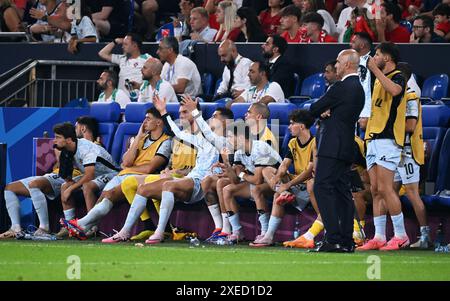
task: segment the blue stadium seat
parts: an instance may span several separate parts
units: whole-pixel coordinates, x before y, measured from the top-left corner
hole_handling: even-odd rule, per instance
[[[410,32],[408,33],[412,33],[413,25],[411,24],[412,23],[406,20],[401,20],[399,24],[404,27]]]
[[[109,103],[103,103],[93,102],[90,108],[90,115],[95,118],[96,118],[99,123],[99,133],[101,137],[103,145],[105,146],[106,150],[111,151],[112,139],[113,138],[118,125],[121,110],[119,104],[115,102]]]
[[[247,112],[251,104],[249,103],[233,103],[231,106],[231,110],[233,111],[235,120],[236,119],[245,119],[245,115]]]
[[[289,102],[294,104],[298,106],[299,108],[303,106],[304,103],[311,99],[309,96],[292,96],[288,98]]]
[[[119,125],[115,134],[111,149],[111,154],[113,158],[116,162],[120,162],[123,154],[126,149],[126,145],[129,138],[136,135],[138,131],[141,124],[145,117],[146,111],[154,105],[151,103],[131,103],[126,106],[125,113],[125,121],[120,124]]]
[[[422,105],[423,133],[423,139],[427,144],[428,149],[427,152],[426,173],[427,174],[426,181],[429,182],[435,183],[437,179],[441,147],[443,139],[450,117],[450,109],[444,105]]]
[[[439,160],[437,177],[436,182],[436,191],[450,190],[450,129],[448,129],[443,139],[443,140],[439,156]],[[450,207],[450,196],[439,195],[437,199],[438,204]]]
[[[304,79],[302,85],[300,96],[308,96],[311,98],[318,98],[322,96],[325,92],[326,90],[326,82],[324,78],[323,73],[316,73]]]
[[[270,103],[269,102],[268,107],[270,111],[270,122],[275,119],[278,119],[280,125],[289,125],[289,113],[294,110],[297,109],[297,105],[290,103]]]
[[[89,107],[89,103],[87,98],[79,98],[69,101],[66,105],[65,103],[64,107],[69,108],[76,108],[80,107],[81,108],[85,108]]]
[[[200,106],[202,111],[202,115],[205,120],[208,120],[212,115],[216,109],[220,107],[224,107],[225,105],[224,103],[220,103],[214,102],[216,103],[200,103]]]
[[[213,74],[209,73],[203,73],[202,76],[202,83],[203,93],[207,95],[214,95],[215,91],[214,88],[215,81],[214,83],[214,78]]]
[[[167,111],[174,121],[175,120],[179,118],[179,110],[180,104],[177,102],[173,102],[175,103],[167,103],[166,108]]]
[[[222,80],[221,76],[216,82],[213,94],[215,94],[217,91],[222,81]]]
[[[301,109],[309,110],[311,105],[317,101],[319,99],[317,98],[313,98],[315,99],[311,99],[304,102],[298,106]]]
[[[440,74],[434,75],[429,77],[424,81],[421,94],[421,100],[426,99],[436,100],[440,100],[448,95],[447,92],[448,92],[449,78],[447,74]]]

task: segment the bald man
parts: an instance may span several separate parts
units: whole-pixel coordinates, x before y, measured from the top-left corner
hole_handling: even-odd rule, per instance
[[[352,237],[353,229],[354,205],[350,188],[350,179],[351,165],[354,160],[355,152],[354,140],[355,126],[364,105],[365,95],[357,72],[359,64],[359,54],[354,50],[345,50],[339,53],[335,67],[339,80],[317,102],[311,105],[310,112],[315,117],[321,117],[322,121],[319,132],[316,137],[317,145],[317,164],[315,172],[314,192],[326,232],[324,239],[313,251],[320,252],[354,252],[354,242]]]
[[[243,57],[238,53],[236,46],[231,40],[225,40],[218,46],[218,55],[221,61],[225,66],[222,77],[222,81],[216,92],[214,99],[229,98],[236,99],[245,89],[250,88],[251,84],[248,75],[249,70],[252,63],[250,59]]]
[[[178,102],[177,97],[173,87],[169,82],[161,78],[161,73],[163,66],[160,60],[156,58],[149,58],[144,64],[141,70],[142,76],[143,81],[140,87],[138,99],[138,102],[152,102],[155,95],[159,95],[160,97],[164,98],[169,102]]]

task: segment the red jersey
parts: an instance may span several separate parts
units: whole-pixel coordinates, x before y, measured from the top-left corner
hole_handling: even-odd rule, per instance
[[[450,21],[446,21],[448,22],[440,23],[436,24],[435,29],[441,31],[446,35],[450,30]]]
[[[410,41],[410,32],[403,26],[399,25],[397,28],[390,32],[389,33],[386,29],[385,33],[385,37],[386,41],[389,41],[395,43],[409,43]]]
[[[399,3],[403,8],[402,15],[402,19],[405,19],[411,15],[408,10],[409,6],[413,5],[414,6],[418,8],[420,8],[422,1],[423,0],[400,0]]]
[[[21,9],[25,9],[27,4],[27,0],[13,0],[12,2],[14,3],[17,8]]]
[[[299,28],[294,38],[291,38],[288,31],[284,31],[280,36],[285,39],[288,43],[300,43],[301,40],[303,35],[304,35],[304,30],[303,32],[302,28]]]
[[[259,16],[259,19],[263,29],[264,33],[269,36],[276,34],[277,34],[278,28],[280,25],[280,21],[281,17],[280,14],[276,14],[275,16],[271,16],[271,13],[269,9],[262,11]]]
[[[317,43],[336,43],[337,41],[335,38],[329,35],[324,31],[322,30],[318,40]],[[300,43],[312,43],[311,38],[304,35],[301,40]]]

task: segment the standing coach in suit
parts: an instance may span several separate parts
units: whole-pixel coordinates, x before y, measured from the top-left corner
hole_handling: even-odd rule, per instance
[[[337,75],[341,80],[337,82],[315,103],[311,105],[310,110],[313,116],[322,118],[320,130],[317,141],[317,154],[318,158],[315,175],[314,191],[322,218],[326,233],[325,237],[315,250],[319,252],[354,252],[354,243],[352,237],[353,228],[354,206],[351,194],[349,176],[351,165],[355,155],[354,141],[355,127],[364,105],[365,95],[358,76],[359,54],[353,50],[344,50],[338,54],[336,66]]]

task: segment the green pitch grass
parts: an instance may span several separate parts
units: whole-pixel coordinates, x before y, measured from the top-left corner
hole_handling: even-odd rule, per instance
[[[450,280],[450,255],[434,253],[433,251],[412,251],[408,250],[388,253],[376,252],[348,254],[324,254],[308,253],[302,250],[273,247],[261,249],[253,249],[245,245],[235,247],[202,245],[192,249],[187,242],[168,242],[154,246],[136,247],[133,242],[113,245],[104,245],[98,241],[80,242],[71,240],[52,242],[14,241],[0,241],[0,280],[67,280],[67,270],[70,265],[67,261],[69,256],[74,255],[79,256],[81,263],[81,280],[210,280],[214,281],[223,280],[243,281],[258,280],[292,281],[305,280],[368,280],[367,273],[374,262],[367,262],[370,255],[377,255],[380,259],[380,272],[381,280]]]

